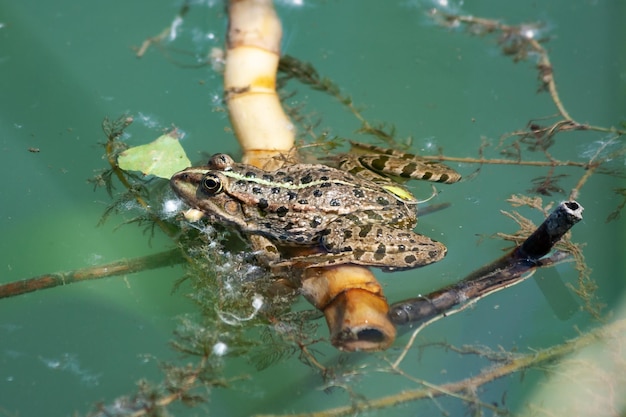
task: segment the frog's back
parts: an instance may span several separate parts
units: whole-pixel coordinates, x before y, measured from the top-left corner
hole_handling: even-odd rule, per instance
[[[386,210],[396,205],[397,201],[391,194],[375,184],[341,170],[322,165],[313,164],[289,166],[275,171],[267,171],[243,165],[244,169],[224,173],[231,178],[228,191],[232,196],[250,204],[254,204],[267,213],[276,213],[282,217],[286,216],[290,213],[321,212],[327,215],[343,215],[366,210]]]

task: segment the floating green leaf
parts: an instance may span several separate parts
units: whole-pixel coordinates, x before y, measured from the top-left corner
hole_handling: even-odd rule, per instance
[[[177,130],[173,130],[161,136],[151,143],[131,148],[124,151],[118,156],[118,164],[121,169],[129,171],[139,171],[146,175],[153,175],[162,178],[168,179],[175,173],[192,165],[179,142],[180,135]]]

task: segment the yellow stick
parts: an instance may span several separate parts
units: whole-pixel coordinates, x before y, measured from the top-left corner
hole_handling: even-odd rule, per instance
[[[271,161],[273,157],[279,154],[289,154],[294,147],[295,139],[295,127],[283,110],[276,89],[276,75],[280,54],[281,24],[274,10],[271,0],[231,0],[229,4],[229,17],[228,46],[224,76],[225,95],[231,122],[244,153],[242,162],[265,168],[275,168]]]

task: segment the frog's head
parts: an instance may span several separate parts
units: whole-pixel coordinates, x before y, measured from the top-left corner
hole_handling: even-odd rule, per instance
[[[199,210],[212,220],[223,221],[234,224],[241,228],[245,228],[245,217],[240,202],[234,198],[226,191],[229,180],[222,172],[211,169],[212,167],[204,166],[188,168],[173,175],[170,180],[170,184],[174,192],[186,203],[194,209]]]

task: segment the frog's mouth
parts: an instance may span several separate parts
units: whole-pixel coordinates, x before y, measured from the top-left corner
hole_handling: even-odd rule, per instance
[[[201,167],[197,168],[188,168],[173,175],[170,180],[170,185],[174,192],[182,199],[188,203],[190,203],[197,198],[197,192],[204,177],[209,170],[206,168]]]

